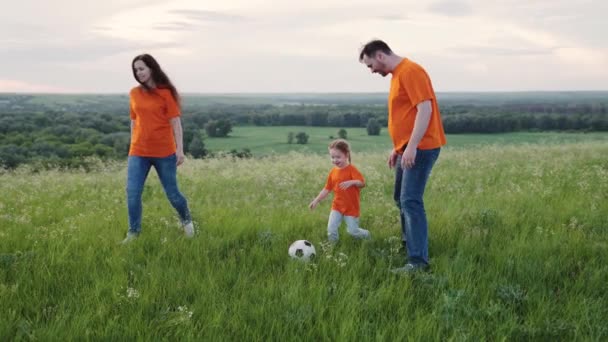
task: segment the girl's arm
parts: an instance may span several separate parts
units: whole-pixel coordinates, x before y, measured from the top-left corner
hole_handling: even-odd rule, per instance
[[[365,187],[365,183],[363,181],[359,180],[351,180],[347,181],[340,183],[339,187],[343,190],[348,188],[352,186],[357,186],[355,187],[361,188]]]
[[[309,208],[312,210],[317,206],[319,202],[326,198],[330,191],[324,188],[313,201],[309,204]]]

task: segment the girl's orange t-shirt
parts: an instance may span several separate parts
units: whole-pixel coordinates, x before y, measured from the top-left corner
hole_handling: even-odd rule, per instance
[[[352,180],[358,180],[365,182],[364,178],[357,168],[351,164],[349,165],[341,169],[337,167],[334,167],[329,174],[326,182],[325,189],[334,192],[334,196],[332,204],[332,210],[336,210],[345,216],[349,216],[360,217],[360,187],[352,186],[344,190],[339,188],[339,184],[345,181]]]

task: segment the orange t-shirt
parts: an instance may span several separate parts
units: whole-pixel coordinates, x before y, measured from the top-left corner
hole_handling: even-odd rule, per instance
[[[129,155],[145,157],[166,157],[176,152],[176,145],[172,127],[170,123],[170,119],[180,116],[180,110],[179,106],[173,97],[169,89],[157,88],[153,90],[147,90],[140,86],[133,88],[130,92],[130,117],[134,122],[134,126],[132,132]]]
[[[397,152],[402,153],[410,138],[414,128],[415,119],[417,114],[417,105],[429,99],[432,105],[432,112],[428,127],[417,148],[422,150],[438,148],[446,144],[446,139],[437,102],[436,96],[429,77],[425,70],[419,65],[409,60],[404,58],[392,72],[391,84],[388,102],[388,130],[393,142],[394,147]]]
[[[327,179],[325,189],[330,191],[334,191],[334,196],[332,204],[332,210],[336,210],[345,216],[350,216],[359,217],[360,213],[360,188],[356,186],[352,186],[346,189],[347,190],[340,189],[339,184],[345,181],[352,180],[359,180],[364,182],[364,178],[360,172],[351,163],[349,165],[341,169],[335,166],[330,172]]]

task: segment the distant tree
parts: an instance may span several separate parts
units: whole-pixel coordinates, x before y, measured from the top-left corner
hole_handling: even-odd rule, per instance
[[[309,136],[307,133],[303,132],[300,132],[296,134],[296,138],[297,144],[307,144],[308,142]]]
[[[360,114],[352,113],[345,113],[343,116],[343,121],[345,126],[350,127],[361,127],[361,119],[359,115]]]
[[[295,136],[295,133],[293,132],[289,132],[288,134],[287,141],[288,139],[288,144],[292,144],[294,140]]]
[[[217,135],[217,122],[214,120],[210,120],[204,125],[205,131],[208,137],[216,137]]]
[[[16,168],[20,164],[26,162],[28,157],[28,151],[23,147],[10,144],[11,145],[0,146],[0,167],[11,169]]]
[[[306,118],[306,122],[308,126],[327,126],[328,120],[328,116],[329,116],[327,112],[322,112],[321,113],[320,108],[318,112],[313,112],[308,114]]]
[[[242,151],[237,151],[236,149],[232,149],[229,154],[233,157],[238,158],[251,158],[252,156],[251,150],[247,148],[243,148]]]
[[[227,137],[232,130],[232,121],[225,119],[218,120],[211,120],[206,123],[205,128],[206,133],[210,137]]]
[[[347,131],[344,128],[340,129],[337,133],[338,137],[342,139],[347,139]]]
[[[205,147],[203,140],[198,136],[200,135],[194,135],[188,146],[188,150],[190,154],[191,154],[193,158],[203,158],[207,156],[208,152]]]
[[[267,125],[267,121],[265,116],[256,114],[255,114],[251,116],[251,121],[254,125],[258,126],[262,126]]]
[[[376,136],[380,134],[381,127],[377,120],[374,118],[372,118],[368,120],[367,127],[366,127],[368,135],[376,135]]]

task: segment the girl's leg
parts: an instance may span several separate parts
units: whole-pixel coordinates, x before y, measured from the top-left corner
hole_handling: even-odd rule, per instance
[[[361,228],[359,226],[359,219],[358,217],[350,216],[344,216],[344,219],[347,225],[347,230],[349,234],[355,238],[362,239],[367,239],[371,238],[371,235],[369,231]]]
[[[336,243],[339,239],[339,235],[338,230],[342,220],[342,216],[341,213],[335,210],[331,210],[329,217],[327,231],[328,229],[328,240],[332,243]]]

